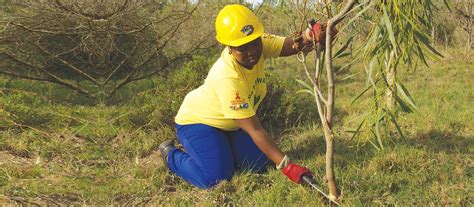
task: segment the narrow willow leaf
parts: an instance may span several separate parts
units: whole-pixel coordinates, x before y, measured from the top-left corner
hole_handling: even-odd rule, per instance
[[[418,33],[418,38],[423,39],[422,41],[424,41],[429,42],[429,38],[428,35],[422,32],[424,30],[422,30],[418,27],[416,23],[413,22],[410,18],[405,15],[403,11],[400,11],[399,14],[401,14],[401,15],[413,29],[414,34],[417,35]]]
[[[363,54],[367,55],[370,50],[370,47],[374,45],[376,45],[378,37],[380,33],[381,28],[379,27],[375,27],[373,31],[370,33],[369,34],[369,38],[366,43],[363,52],[364,50]]]
[[[295,93],[298,94],[303,93],[307,93],[313,96],[315,96],[314,92],[311,90],[306,89],[302,89],[300,90],[299,90]]]
[[[372,1],[367,1],[369,2],[365,2],[356,7],[351,10],[355,11],[358,7],[361,7],[365,5],[365,3],[370,3],[365,7],[352,18],[349,20],[347,24],[343,27],[342,27],[340,31],[343,31],[356,20],[358,20],[361,15],[365,14],[366,11],[373,6]]]
[[[351,78],[359,74],[361,72],[356,73],[345,77],[341,80],[346,80]]]
[[[385,8],[386,7],[382,7],[383,9],[383,17],[385,24],[386,27],[388,32],[389,38],[393,47],[393,49],[395,52],[396,55],[397,53],[396,47],[397,48],[398,48],[394,33],[392,24]]]
[[[382,139],[379,128],[379,122],[376,122],[374,129],[375,127],[375,134],[377,142],[378,143],[380,148],[383,150],[384,148],[382,141]]]
[[[309,84],[302,80],[298,79],[296,79],[297,82],[305,88],[312,91],[313,89],[313,87],[309,85]]]
[[[401,82],[397,81],[396,84],[397,89],[399,93],[400,93],[402,98],[413,108],[417,110],[419,110],[418,109],[412,97],[409,93],[405,86]]]
[[[339,55],[340,55],[347,49],[350,44],[352,44],[353,36],[351,36],[345,43],[334,56],[335,57],[339,57]],[[344,53],[347,54],[351,54],[349,53]]]
[[[419,55],[419,56],[422,60],[425,65],[428,66],[428,64],[426,60],[422,50],[420,46],[417,44],[416,47],[418,51]]]
[[[358,54],[355,54],[355,58],[354,58],[348,63],[342,66],[339,70],[340,71],[341,71],[349,67],[349,66],[354,64],[355,62],[360,61],[360,59],[363,57]]]
[[[401,138],[405,139],[405,137],[402,131],[400,126],[399,125],[395,116],[393,113],[388,112],[392,123],[395,125],[397,130],[401,137]]]
[[[398,104],[402,109],[404,112],[409,113],[413,113],[413,111],[405,101],[401,99],[398,95],[395,95],[395,98]]]
[[[366,118],[364,118],[353,133],[353,136],[349,139],[352,140],[361,132],[361,129],[366,120]]]
[[[441,57],[445,57],[443,55],[434,48],[432,47],[430,43],[427,39],[423,37],[423,35],[417,32],[415,32],[415,36],[417,36],[423,44],[435,54]]]
[[[373,87],[373,85],[369,85],[360,93],[351,101],[351,105],[352,105],[363,95],[371,88]]]
[[[375,129],[377,141],[381,149],[384,150],[384,146],[382,140],[383,137],[382,136],[380,132],[380,124],[384,117],[385,117],[385,113],[383,111],[380,116],[377,122],[375,122]]]
[[[333,57],[336,58],[340,58],[345,57],[351,54],[350,52],[346,52],[348,53],[338,54],[340,55]]]
[[[373,86],[375,90],[377,88],[375,84],[376,80],[375,82],[372,77],[373,77],[373,73],[375,65],[376,64],[378,60],[377,61],[377,57],[374,56],[370,62],[369,64],[367,74],[368,72],[368,78],[369,84],[370,82]]]

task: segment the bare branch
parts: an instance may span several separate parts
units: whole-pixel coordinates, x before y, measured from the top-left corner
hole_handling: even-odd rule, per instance
[[[357,2],[357,0],[349,0],[344,7],[338,14],[327,21],[325,49],[326,49],[325,54],[326,67],[328,82],[328,101],[329,105],[326,109],[326,118],[329,124],[333,123],[332,122],[334,103],[335,90],[334,89],[334,72],[332,68],[332,42],[333,38],[331,33],[336,25],[341,22],[344,17],[353,7]]]
[[[26,26],[22,24],[13,22],[11,24],[19,27],[25,30],[32,32],[48,34],[61,35],[79,35],[83,34],[79,32],[74,32],[58,31],[54,31],[38,29],[33,29]],[[78,28],[74,28],[74,29],[78,29],[81,27],[76,27]]]
[[[28,76],[12,73],[5,71],[0,70],[0,73],[3,74],[14,77],[18,77],[19,78],[33,80],[43,81],[52,82],[48,79],[35,77]]]
[[[11,54],[3,52],[0,52],[0,54],[4,54],[12,60],[20,64],[22,64],[28,66],[32,68],[36,68],[37,69],[51,78],[52,79],[45,79],[49,82],[51,82],[63,85],[75,90],[82,94],[87,95],[85,96],[93,97],[88,91],[83,89],[78,86],[51,73],[43,67],[37,66],[19,59],[15,56]]]
[[[121,12],[122,12],[128,7],[129,1],[127,0],[117,9],[116,10],[109,13],[102,14],[98,13],[87,13],[83,8],[78,5],[78,2],[75,2],[74,6],[78,7],[74,9],[70,8],[65,5],[59,0],[55,0],[56,6],[61,9],[66,11],[84,16],[90,18],[94,20],[104,20],[109,18]]]
[[[83,71],[75,66],[71,64],[67,61],[61,58],[57,55],[55,55],[51,53],[42,47],[40,46],[38,42],[36,42],[35,45],[36,46],[43,52],[49,55],[55,59],[58,60],[84,77],[91,81],[97,85],[100,85],[100,82],[99,82],[94,78]]]
[[[135,43],[135,45],[130,54],[131,55],[126,55],[122,60],[116,67],[109,75],[104,82],[104,85],[108,83],[108,82],[118,70],[130,57],[131,56],[133,55],[138,47],[138,43]]]

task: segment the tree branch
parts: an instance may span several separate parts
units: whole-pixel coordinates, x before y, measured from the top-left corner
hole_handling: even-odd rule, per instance
[[[28,66],[32,68],[36,68],[37,69],[48,76],[53,79],[45,79],[49,82],[51,82],[63,85],[68,87],[79,92],[80,93],[85,95],[89,97],[93,97],[88,91],[83,89],[76,85],[53,74],[48,71],[43,67],[37,66],[19,59],[13,55],[5,52],[0,52],[0,54],[4,54],[5,55],[14,61],[21,64]]]
[[[123,59],[115,68],[109,75],[103,83],[105,86],[108,82],[112,77],[125,62],[127,60],[131,57],[129,56],[133,55],[138,47],[138,45],[135,41],[135,45],[130,54],[130,55],[126,55]]]
[[[22,24],[13,22],[11,24],[15,26],[17,26],[25,30],[32,32],[48,34],[59,35],[81,35],[86,33],[77,32],[73,32],[59,31],[54,31],[38,29],[33,29],[26,26]],[[73,29],[78,29],[82,27],[77,27]]]
[[[99,85],[100,85],[100,81],[99,83],[96,79],[84,72],[80,69],[61,58],[56,55],[53,54],[40,46],[38,42],[36,42],[35,45],[37,47],[43,52],[49,55],[55,59],[58,60],[81,75],[94,83],[94,84]]]

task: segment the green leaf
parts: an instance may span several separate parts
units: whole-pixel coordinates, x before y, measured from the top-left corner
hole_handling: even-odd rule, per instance
[[[360,61],[360,60],[362,56],[361,56],[357,54],[356,54],[352,60],[348,63],[344,65],[340,68],[339,68],[338,72],[342,71],[351,65],[353,65],[355,62]]]
[[[316,96],[315,95],[312,85],[311,87],[309,84],[302,80],[296,79],[297,82],[305,88],[297,91],[296,94],[305,93],[311,94],[312,96]]]
[[[339,57],[344,57],[342,56],[338,56],[340,55],[345,51],[352,42],[353,38],[353,36],[351,36],[346,42],[340,50],[339,48],[339,51],[334,55],[335,59],[337,57],[341,58]],[[349,53],[343,53],[346,54],[351,54]]]
[[[378,143],[381,149],[384,150],[383,142],[382,141],[382,137],[380,132],[380,128],[379,124],[384,117],[385,115],[385,113],[382,113],[377,122],[375,122],[375,133],[377,140]]]
[[[303,93],[307,93],[313,96],[315,96],[314,92],[311,90],[306,89],[302,89],[300,90],[299,90],[295,93],[298,94]]]
[[[399,97],[400,96],[395,96],[395,98],[398,104],[402,109],[403,111],[408,113],[412,113],[413,111],[406,102]]]
[[[411,107],[417,110],[419,110],[418,109],[412,97],[409,93],[405,86],[401,82],[397,81],[396,84],[397,90],[399,94],[400,94],[402,99],[406,101]]]
[[[300,85],[309,90],[313,90],[313,87],[309,85],[309,84],[302,80],[298,79],[295,80],[300,84]]]
[[[373,87],[373,85],[369,85],[360,93],[351,101],[351,105],[352,105],[363,95],[371,88]]]
[[[354,132],[353,130],[353,136],[349,139],[351,140],[353,139],[359,134],[362,127],[366,120],[366,118],[364,118],[358,126]]]
[[[361,15],[365,14],[366,11],[371,8],[374,4],[373,5],[372,1],[368,1],[369,4],[365,7],[352,18],[349,20],[347,24],[343,27],[342,27],[340,31],[343,31],[356,20],[358,20]],[[356,7],[351,10],[354,11],[359,7],[365,6],[364,5],[364,3],[361,4]]]
[[[369,64],[367,74],[368,72],[368,82],[373,85],[373,87],[377,92],[376,82],[378,82],[378,80],[374,81],[372,77],[373,76],[373,72],[375,67],[375,64],[378,63],[378,60],[376,56],[374,56],[370,62]]]
[[[417,44],[416,43],[416,47],[418,51],[419,55],[419,56],[422,60],[425,65],[428,66],[428,64],[426,60],[422,50],[420,46]]]
[[[436,50],[436,49],[432,47],[428,39],[426,39],[426,37],[422,36],[424,35],[420,33],[415,31],[415,36],[419,38],[422,43],[435,54],[441,57],[445,57],[440,53]]]
[[[393,49],[395,52],[396,55],[397,53],[397,44],[394,33],[393,29],[392,24],[385,8],[386,7],[382,7],[383,9],[383,17],[385,24],[386,27],[388,32],[389,38],[393,47]]]
[[[359,74],[361,72],[356,73],[348,76],[347,76],[342,79],[343,80],[349,79]]]
[[[405,137],[401,129],[401,128],[398,123],[396,117],[393,113],[389,112],[388,113],[390,117],[391,122],[395,125],[397,130],[401,137],[401,138],[405,139]]]

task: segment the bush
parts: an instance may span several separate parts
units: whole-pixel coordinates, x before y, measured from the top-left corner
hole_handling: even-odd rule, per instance
[[[180,68],[172,71],[164,77],[163,76],[154,78],[143,82],[134,84],[135,88],[131,91],[141,91],[129,102],[130,112],[119,121],[122,125],[124,124],[134,128],[147,125],[151,127],[163,124],[170,126],[174,126],[174,118],[186,94],[190,91],[196,88],[203,83],[208,71],[215,60],[215,57],[207,55],[195,55],[193,59]],[[152,86],[152,89],[142,86]]]
[[[311,97],[296,94],[296,91],[300,89],[298,84],[293,80],[287,80],[281,79],[276,75],[268,74],[266,75],[267,89],[267,94],[257,112],[258,116],[262,122],[268,129],[276,132],[280,132],[284,130],[295,126],[300,123],[310,121],[317,117],[316,110],[314,107],[314,102]]]

